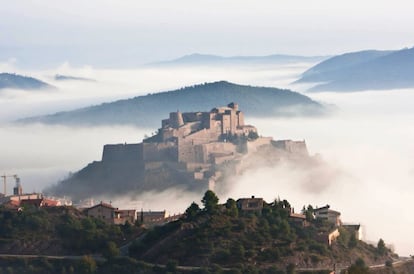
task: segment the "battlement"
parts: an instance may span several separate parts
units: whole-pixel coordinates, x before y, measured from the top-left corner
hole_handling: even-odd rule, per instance
[[[143,151],[142,144],[128,144],[108,144],[104,146],[102,158],[102,162],[136,162],[142,160]]]
[[[279,140],[277,141],[272,141],[272,145],[287,152],[295,154],[304,156],[308,156],[308,152],[307,148],[306,143],[305,141],[301,141],[283,140]]]

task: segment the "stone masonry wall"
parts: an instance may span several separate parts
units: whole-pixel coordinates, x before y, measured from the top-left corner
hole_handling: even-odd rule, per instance
[[[142,144],[112,144],[108,145],[105,145],[103,150],[102,161],[105,162],[142,162],[143,156]]]

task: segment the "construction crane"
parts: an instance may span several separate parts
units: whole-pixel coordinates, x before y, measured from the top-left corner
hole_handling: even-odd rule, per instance
[[[5,174],[0,176],[1,177],[3,178],[4,190],[4,196],[8,195],[7,194],[6,190],[7,190],[6,188],[7,178],[12,177],[14,177],[16,182],[16,184],[20,182],[20,180],[18,176],[19,175],[13,174],[15,175],[7,175]]]

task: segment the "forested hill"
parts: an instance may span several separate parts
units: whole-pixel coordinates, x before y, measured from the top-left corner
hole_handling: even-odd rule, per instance
[[[306,221],[292,218],[290,214],[291,206],[287,200],[276,200],[271,203],[264,203],[261,210],[256,199],[254,207],[243,210],[240,206],[239,202],[229,198],[225,204],[218,204],[218,199],[212,191],[207,191],[201,201],[205,207],[201,209],[196,203],[192,203],[186,210],[186,218],[155,228],[130,247],[130,256],[149,262],[160,264],[165,264],[169,261],[174,260],[180,265],[191,266],[206,266],[217,265],[223,268],[237,268],[243,273],[294,273],[295,268],[300,269],[310,269],[329,270],[336,266],[343,269],[358,259],[369,265],[380,264],[397,256],[383,245],[375,247],[355,238],[355,233],[350,231],[343,227],[338,228],[328,221],[314,218],[313,209],[310,205],[303,212],[306,216]],[[328,240],[328,234],[338,229],[340,236],[329,245]],[[368,273],[366,272],[349,272],[353,273]],[[330,273],[321,271],[320,273]]]
[[[229,199],[222,205],[213,191],[206,191],[202,200],[202,209],[194,202],[190,205],[181,219],[152,229],[141,223],[140,218],[133,224],[115,225],[106,223],[100,218],[89,217],[82,211],[69,206],[55,207],[37,207],[26,205],[18,209],[11,204],[0,206],[0,225],[1,239],[0,273],[94,273],[98,274],[119,273],[144,274],[167,273],[255,273],[259,274],[280,273],[330,273],[334,266],[338,272],[350,266],[347,273],[414,273],[413,260],[401,260],[380,240],[376,247],[357,240],[355,234],[343,227],[339,227],[340,236],[329,246],[326,240],[327,233],[335,229],[328,221],[317,219],[313,216],[314,209],[310,206],[303,209],[306,221],[293,220],[290,216],[291,206],[287,200],[277,199],[273,202],[253,205],[254,210],[245,211],[236,200]],[[384,267],[393,260],[399,264]]]
[[[317,115],[323,114],[325,109],[322,105],[306,96],[289,90],[265,87],[258,87],[235,84],[223,81],[192,86],[166,92],[156,93],[79,109],[72,111],[55,113],[50,115],[23,119],[19,122],[36,122],[54,124],[85,125],[97,125],[130,124],[140,126],[159,127],[160,121],[168,116],[169,112],[177,111],[186,112],[212,109],[217,106],[224,106],[231,102],[237,102],[244,113],[250,117],[278,116]]]
[[[309,91],[340,91],[344,92],[349,91],[376,90],[410,88],[414,87],[414,48],[395,51],[366,51],[349,53],[330,58],[311,68],[302,75],[302,78],[295,82],[300,83],[316,83],[316,86],[312,87]]]
[[[387,55],[393,52],[391,51],[387,51],[367,50],[365,51],[353,52],[335,56],[321,62],[304,72],[299,80],[297,80],[298,83],[315,82],[324,82],[332,80],[334,78],[339,76],[340,71],[351,67],[356,66]]]
[[[3,89],[9,88],[10,89],[18,89],[31,90],[45,88],[49,88],[53,87],[44,82],[34,78],[20,75],[16,74],[6,73],[0,73],[0,90]]]

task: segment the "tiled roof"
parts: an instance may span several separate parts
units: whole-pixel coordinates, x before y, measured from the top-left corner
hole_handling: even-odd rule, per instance
[[[100,202],[100,203],[86,209],[87,210],[88,210],[98,207],[105,207],[107,208],[116,210],[116,208],[114,208],[111,204]]]
[[[302,214],[294,213],[290,213],[289,217],[294,218],[306,219],[306,216]]]

